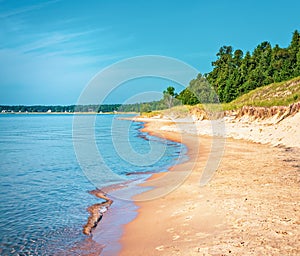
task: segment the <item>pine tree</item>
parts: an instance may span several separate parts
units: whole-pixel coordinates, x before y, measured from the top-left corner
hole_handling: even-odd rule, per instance
[[[296,67],[299,65],[299,61],[297,57],[300,51],[300,35],[298,31],[296,29],[293,34],[292,40],[288,48],[289,54],[290,54],[291,68],[293,71],[293,76],[299,76],[299,67]]]

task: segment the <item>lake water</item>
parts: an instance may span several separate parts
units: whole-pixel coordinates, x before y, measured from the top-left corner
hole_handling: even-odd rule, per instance
[[[74,151],[72,133],[73,115],[31,115],[0,115],[0,211],[0,255],[78,255],[72,249],[88,239],[82,232],[82,228],[88,217],[87,207],[100,201],[87,192],[91,190],[113,184],[115,180],[106,173],[106,177],[101,184],[92,184],[78,162]],[[107,166],[116,174],[125,180],[136,179],[138,175],[127,175],[128,173],[155,172],[164,171],[178,160],[178,156],[184,152],[185,148],[180,144],[152,137],[140,131],[142,123],[123,120],[118,120],[115,115],[98,115],[94,125],[96,143]],[[118,143],[119,150],[115,151],[116,141],[125,143],[122,127],[126,127],[128,136],[127,140],[135,151],[145,155],[150,150],[149,141],[153,142],[154,148],[164,148],[163,153],[158,161],[145,165],[137,164],[133,161],[128,161],[122,157],[122,143]],[[118,203],[112,206],[109,214],[114,215],[114,210],[118,211],[117,207],[122,207],[122,211],[128,214],[112,226],[117,230],[105,231],[105,224],[101,233],[97,232],[96,239],[117,244],[117,235],[121,225],[131,220],[134,216],[133,202]],[[101,163],[97,163],[92,167],[97,170],[102,168]],[[117,128],[117,132],[111,132],[112,122]],[[110,236],[109,239],[105,239],[106,234]],[[87,118],[83,114],[80,118]],[[142,174],[140,179],[146,178]],[[120,247],[113,245],[115,249]]]

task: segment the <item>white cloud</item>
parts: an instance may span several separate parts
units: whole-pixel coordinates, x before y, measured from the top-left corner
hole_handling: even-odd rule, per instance
[[[74,103],[87,82],[101,69],[110,64],[125,57],[126,53],[114,50],[121,45],[126,45],[134,39],[129,35],[121,38],[114,33],[111,28],[106,27],[86,28],[80,27],[81,22],[77,19],[55,20],[54,23],[50,23],[41,28],[36,24],[30,23],[29,16],[22,15],[29,12],[40,9],[50,4],[55,3],[59,1],[49,1],[44,3],[29,6],[0,13],[0,17],[3,21],[0,25],[0,37],[7,40],[0,40],[0,87],[2,91],[0,98],[0,104],[5,101],[10,102],[8,97],[13,97],[12,91],[24,92],[24,97],[29,99],[32,95],[42,104],[47,97],[52,98],[56,95],[65,95],[65,98],[61,97],[60,102]],[[23,102],[29,104],[29,102]]]
[[[7,18],[18,15],[22,14],[39,9],[40,9],[47,6],[47,5],[52,4],[60,1],[58,0],[51,0],[53,1],[41,2],[43,3],[27,6],[21,7],[16,9],[5,11],[1,13],[0,14],[0,18]]]
[[[44,104],[51,99],[55,99],[47,104],[74,104],[88,81],[101,69],[117,60],[123,57],[119,54],[103,54],[94,52],[85,54],[87,50],[85,46],[76,47],[76,39],[73,47],[67,47],[66,43],[80,35],[80,33],[66,34],[61,34],[55,33],[59,36],[52,34],[45,38],[20,46],[0,49],[0,86],[2,93],[0,100],[2,104],[7,100],[9,101],[6,96],[12,97],[10,90],[25,92],[22,100],[23,104]],[[31,101],[33,96],[35,102]]]

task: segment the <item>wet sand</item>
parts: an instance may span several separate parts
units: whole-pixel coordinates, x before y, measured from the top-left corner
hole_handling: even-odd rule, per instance
[[[147,123],[144,130],[158,136],[185,144],[188,148],[189,161],[172,167],[169,172],[154,175],[142,186],[150,186],[154,189],[134,197],[139,208],[137,218],[125,226],[124,233],[121,239],[122,249],[120,255],[300,255],[300,218],[299,214],[300,198],[300,153],[298,148],[274,147],[240,140],[226,139],[225,147],[212,147],[214,141],[211,137],[165,131],[159,129],[163,126],[171,124],[153,121]],[[207,186],[200,186],[200,178],[203,171],[210,169],[214,174]],[[219,156],[225,151],[221,161],[218,166]],[[211,161],[207,162],[209,155]],[[209,154],[213,150],[215,154]]]

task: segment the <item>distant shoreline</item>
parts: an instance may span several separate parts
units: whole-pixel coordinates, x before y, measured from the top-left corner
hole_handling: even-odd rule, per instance
[[[125,115],[136,114],[140,114],[136,112],[115,112],[117,113],[111,112],[106,112],[102,113],[96,112],[26,112],[5,112],[1,113],[0,111],[0,115],[35,115],[39,114],[44,115]]]

